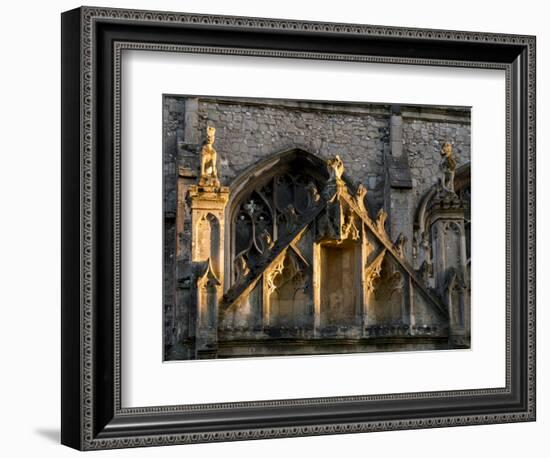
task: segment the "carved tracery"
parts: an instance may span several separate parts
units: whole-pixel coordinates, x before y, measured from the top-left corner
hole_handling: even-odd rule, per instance
[[[369,323],[384,324],[400,323],[403,320],[402,311],[405,304],[405,298],[403,294],[403,289],[405,277],[390,258],[386,250],[382,250],[365,270],[365,284],[368,309],[367,315]]]
[[[292,326],[307,329],[314,325],[321,335],[332,332],[348,332],[341,330],[362,323],[366,326],[376,324],[385,326],[408,322],[409,295],[404,292],[405,284],[409,289],[411,280],[405,270],[397,266],[404,261],[404,248],[408,240],[401,234],[392,243],[384,227],[389,214],[382,208],[374,221],[370,218],[364,205],[366,188],[359,186],[352,194],[343,179],[343,163],[337,157],[327,163],[328,177],[324,185],[306,174],[296,175],[287,170],[272,176],[243,195],[238,204],[232,231],[236,233],[236,247],[240,249],[233,258],[234,284],[225,295],[225,305],[240,304],[252,284],[263,284],[262,305],[263,328],[273,330],[273,326]],[[311,226],[304,226],[304,221],[310,221]],[[311,254],[300,253],[303,248]],[[311,253],[310,243],[316,246]]]
[[[292,233],[297,229],[300,219],[310,209],[318,205],[320,200],[320,183],[313,177],[306,174],[284,172],[276,175],[248,193],[239,204],[233,220],[232,231],[234,242],[231,259],[234,283],[241,276],[243,271],[258,263],[273,246],[278,239]]]
[[[312,322],[309,318],[311,310],[311,297],[309,289],[311,282],[311,275],[308,267],[300,256],[292,249],[288,249],[270,272],[266,274],[266,284],[268,288],[269,312],[269,326],[304,326]]]

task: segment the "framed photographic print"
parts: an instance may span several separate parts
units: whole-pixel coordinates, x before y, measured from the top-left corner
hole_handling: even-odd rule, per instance
[[[82,450],[527,421],[535,420],[535,37],[526,36],[82,7],[62,14],[62,443]]]

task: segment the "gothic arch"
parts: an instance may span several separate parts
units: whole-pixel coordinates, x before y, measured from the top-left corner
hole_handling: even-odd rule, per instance
[[[221,276],[220,267],[221,266],[219,249],[221,233],[220,232],[220,223],[217,217],[210,212],[202,216],[195,229],[195,240],[200,241],[197,248],[197,258],[203,260],[210,260],[214,271],[217,276]]]
[[[265,180],[265,178],[276,173],[278,168],[291,165],[300,165],[305,168],[313,171],[321,181],[326,181],[328,177],[325,160],[307,151],[300,148],[293,148],[270,155],[266,158],[255,163],[241,172],[230,184],[230,197],[226,208],[229,209],[234,206],[234,202],[240,200],[247,189],[254,187],[260,182]]]
[[[423,196],[416,211],[415,218],[414,229],[421,233],[425,232],[429,216],[429,204],[436,195],[438,191],[437,185],[435,185]],[[461,199],[469,201],[470,199],[470,162],[469,162],[459,167],[456,171],[454,181],[454,188],[455,192]]]
[[[225,247],[226,258],[225,265],[225,289],[229,288],[242,270],[247,268],[244,261],[249,262],[253,256],[260,257],[278,237],[285,224],[291,224],[291,220],[294,216],[299,217],[316,193],[320,194],[329,177],[325,160],[309,152],[299,148],[293,148],[272,155],[252,165],[235,178],[230,186],[230,196],[225,211],[226,228]],[[237,225],[238,217],[242,223]]]

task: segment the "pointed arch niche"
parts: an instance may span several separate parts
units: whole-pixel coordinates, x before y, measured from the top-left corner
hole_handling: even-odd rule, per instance
[[[271,248],[279,238],[291,232],[300,217],[320,194],[328,178],[326,161],[302,149],[294,148],[270,156],[248,168],[233,181],[230,187],[230,196],[226,209],[226,220],[229,233],[225,240],[225,259],[224,286],[226,290],[253,267]]]
[[[206,260],[210,259],[215,275],[220,276],[220,255],[219,251],[220,237],[220,224],[217,218],[212,213],[208,213],[201,218],[196,228],[197,252],[197,259],[206,261]]]

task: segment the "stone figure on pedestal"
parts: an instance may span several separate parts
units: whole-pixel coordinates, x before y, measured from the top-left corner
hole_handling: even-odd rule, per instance
[[[442,184],[445,189],[449,191],[454,192],[454,179],[456,167],[456,160],[454,159],[452,143],[446,142],[443,145],[440,153],[443,158],[440,167],[443,172],[443,177]]]
[[[220,184],[217,173],[217,153],[213,145],[215,138],[215,128],[211,126],[207,126],[207,137],[201,151],[201,169],[200,173],[199,186],[210,186],[219,187]]]

